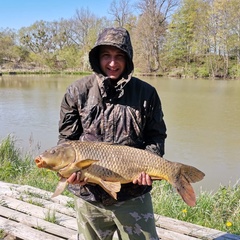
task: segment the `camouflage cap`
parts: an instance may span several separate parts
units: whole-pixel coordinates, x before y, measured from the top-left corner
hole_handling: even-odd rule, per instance
[[[100,33],[96,42],[94,46],[89,53],[89,61],[92,68],[95,72],[99,73],[100,70],[99,65],[99,46],[107,45],[116,47],[125,52],[127,57],[127,64],[126,75],[130,74],[133,70],[134,66],[132,61],[133,57],[133,51],[130,37],[129,33],[126,29],[119,27],[115,28],[106,28]]]

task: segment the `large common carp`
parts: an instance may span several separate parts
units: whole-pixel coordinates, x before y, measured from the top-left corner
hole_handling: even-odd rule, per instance
[[[205,174],[194,167],[175,162],[169,161],[159,156],[148,151],[127,146],[107,143],[93,142],[68,141],[58,145],[44,152],[35,159],[36,165],[40,168],[45,168],[50,169],[59,173],[61,177],[60,181],[53,196],[57,196],[64,190],[67,185],[67,179],[73,173],[81,170],[81,179],[88,178],[88,182],[98,184],[109,194],[116,199],[117,195],[121,188],[121,184],[123,184],[131,182],[138,177],[141,172],[145,172],[154,180],[166,180],[174,187],[175,187],[182,198],[189,206],[195,206],[196,202],[196,199],[194,191],[190,183],[193,183],[202,180]]]

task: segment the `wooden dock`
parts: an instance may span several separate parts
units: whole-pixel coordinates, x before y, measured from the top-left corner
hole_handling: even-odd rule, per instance
[[[52,199],[50,197],[52,193],[32,187],[24,185],[11,184],[2,182],[0,182],[0,234],[4,235],[0,239],[9,240],[22,240],[20,239],[27,240],[60,240],[62,239],[77,240],[77,226],[75,216],[75,212],[73,208],[73,199],[65,196],[58,196]],[[189,223],[166,217],[155,214],[157,230],[160,238],[164,240],[194,240],[198,239],[211,240],[240,240],[240,236],[231,234]]]

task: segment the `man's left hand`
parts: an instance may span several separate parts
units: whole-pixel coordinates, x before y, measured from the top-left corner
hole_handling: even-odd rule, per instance
[[[152,184],[152,180],[150,176],[144,172],[142,172],[137,179],[134,179],[133,182],[135,184],[142,185],[146,185],[151,186]]]

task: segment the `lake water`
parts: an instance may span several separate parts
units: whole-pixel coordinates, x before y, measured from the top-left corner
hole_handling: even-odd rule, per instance
[[[227,81],[223,80],[183,79],[173,79],[142,77],[142,79],[153,85],[157,90],[161,98],[168,131],[168,137],[166,141],[166,150],[165,158],[173,161],[177,161],[195,166],[205,172],[206,177],[200,182],[193,185],[197,192],[200,188],[204,191],[214,191],[221,185],[232,185],[240,183],[240,84],[240,80]],[[16,139],[18,146],[24,151],[29,151],[36,155],[46,149],[57,144],[59,112],[60,103],[67,86],[73,81],[81,77],[80,76],[68,75],[27,75],[5,76],[5,75],[0,78],[0,140],[4,139],[8,134],[12,134]]]

